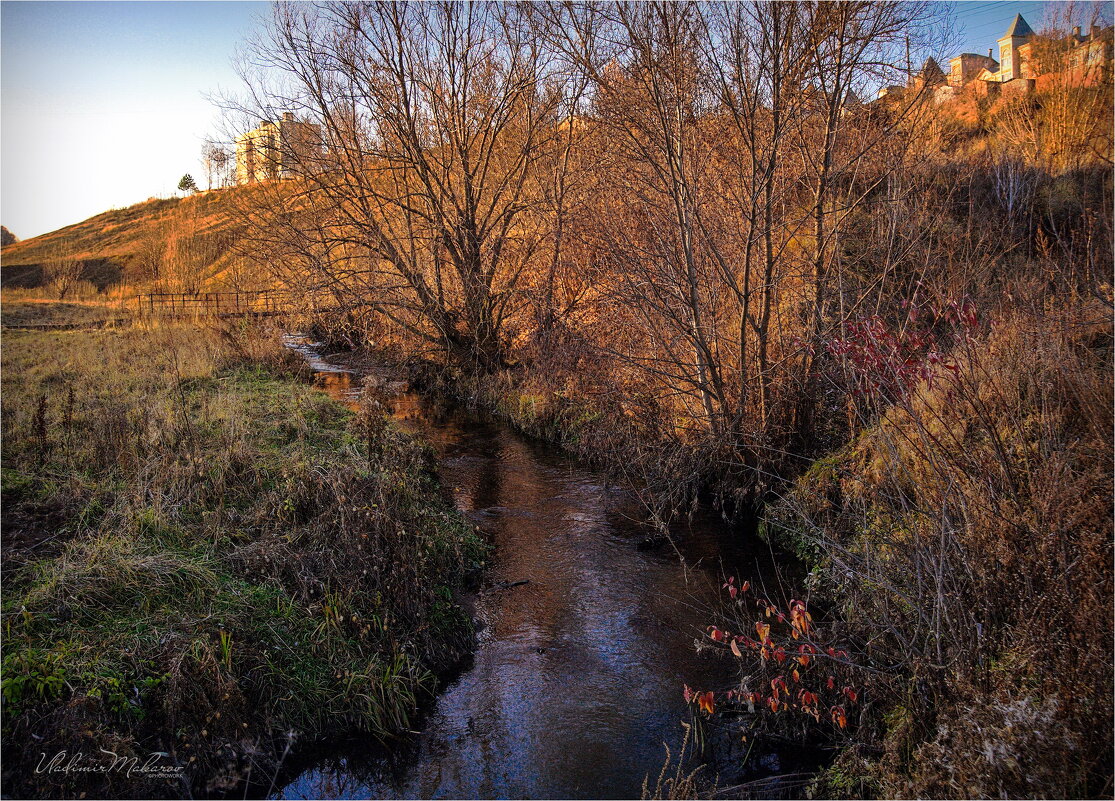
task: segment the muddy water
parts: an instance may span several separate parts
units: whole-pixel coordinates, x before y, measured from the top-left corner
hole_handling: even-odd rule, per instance
[[[395,384],[391,407],[399,423],[437,448],[440,479],[456,506],[489,536],[495,549],[474,609],[480,631],[474,659],[444,688],[413,738],[387,755],[372,744],[348,743],[324,754],[274,795],[281,798],[359,797],[446,798],[639,798],[647,775],[652,782],[662,768],[666,743],[677,753],[689,715],[682,697],[682,684],[708,688],[729,686],[728,664],[714,653],[698,654],[693,647],[708,619],[704,610],[724,569],[756,583],[772,575],[769,552],[758,541],[727,530],[716,518],[700,519],[675,532],[686,568],[670,545],[647,549],[650,531],[639,523],[639,509],[631,494],[550,447],[529,441],[495,419],[463,410],[437,410]],[[323,360],[310,344],[290,339],[317,372],[318,384],[336,398],[352,403],[362,379],[342,364]],[[739,780],[742,754],[737,751],[705,768],[721,775],[721,786]],[[786,768],[774,753],[757,760],[752,754],[749,767],[770,774]]]

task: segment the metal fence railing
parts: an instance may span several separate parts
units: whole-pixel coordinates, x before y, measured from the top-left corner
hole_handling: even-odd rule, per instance
[[[256,291],[240,292],[231,291],[225,292],[177,293],[153,293],[138,295],[138,309],[141,314],[165,316],[215,316],[270,315],[278,313],[283,309],[282,294],[274,291]]]

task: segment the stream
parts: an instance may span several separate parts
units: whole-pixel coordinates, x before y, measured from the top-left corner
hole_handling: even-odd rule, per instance
[[[682,696],[683,685],[721,689],[731,683],[730,661],[720,653],[693,647],[710,619],[706,610],[727,572],[758,584],[775,576],[771,553],[759,539],[732,530],[715,514],[697,515],[672,533],[687,570],[670,544],[647,547],[651,534],[633,494],[554,447],[528,439],[494,417],[470,409],[438,407],[395,383],[372,376],[389,394],[391,415],[399,425],[436,448],[439,478],[456,507],[484,532],[494,547],[473,610],[479,630],[474,656],[442,689],[410,737],[390,748],[351,741],[320,749],[297,764],[295,777],[270,790],[274,798],[640,798],[648,776],[651,790],[664,764],[667,744],[676,756],[691,717]],[[704,771],[722,786],[793,770],[797,755],[769,751],[748,756],[741,745],[720,743]],[[302,354],[316,374],[315,384],[335,398],[355,406],[366,374],[331,357],[327,361],[306,338],[291,335],[285,344]]]

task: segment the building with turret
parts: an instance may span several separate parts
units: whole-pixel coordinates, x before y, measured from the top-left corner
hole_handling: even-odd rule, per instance
[[[1029,78],[1032,50],[1031,40],[1035,34],[1021,14],[1017,14],[1006,33],[998,39],[1000,69],[998,73],[998,82],[1004,84],[1014,80]]]
[[[963,53],[949,60],[949,71],[946,76],[933,58],[927,59],[920,70],[910,76],[906,86],[887,86],[879,91],[879,98],[903,96],[908,90],[927,93],[939,104],[968,91],[980,97],[1027,94],[1056,82],[1076,86],[1096,86],[1111,76],[1113,28],[1092,25],[1086,34],[1077,25],[1069,36],[1040,37],[1019,13],[997,42],[999,59],[995,59],[990,48],[986,55]]]
[[[980,95],[1010,94],[1027,94],[1055,79],[1067,79],[1072,83],[1084,86],[1098,84],[1110,69],[1112,60],[1112,27],[1092,26],[1086,35],[1078,25],[1068,37],[1039,37],[1023,17],[1017,14],[1005,33],[998,39],[999,57],[997,64],[988,54],[981,70],[975,71],[977,61],[973,54],[963,54],[950,62],[959,80],[950,80],[950,85],[960,87],[973,84]],[[1046,52],[1055,54],[1054,58],[1041,58],[1043,45]]]

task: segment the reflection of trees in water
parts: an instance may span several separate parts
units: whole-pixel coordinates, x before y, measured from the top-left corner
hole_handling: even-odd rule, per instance
[[[360,797],[370,788],[380,788],[386,791],[402,786],[418,752],[418,736],[410,735],[393,741],[388,747],[373,740],[351,738],[329,743],[319,743],[288,759],[273,786],[280,797],[337,798]],[[241,797],[256,797],[249,793]]]
[[[290,792],[313,796],[414,795],[546,796],[593,788],[602,795],[634,793],[645,775],[661,769],[663,740],[678,744],[685,708],[680,696],[682,682],[713,685],[732,681],[721,661],[691,649],[721,580],[721,561],[741,578],[769,568],[769,554],[750,551],[715,513],[699,514],[674,526],[678,548],[637,549],[647,533],[636,497],[550,447],[521,437],[493,418],[405,393],[391,394],[391,381],[331,372],[318,384],[335,396],[369,384],[402,427],[432,444],[439,453],[438,471],[444,487],[496,545],[476,611],[488,624],[472,663],[431,707],[422,735],[390,753],[343,746],[307,762],[303,777],[290,783]],[[738,750],[720,731],[709,729],[705,755],[729,782],[746,780],[728,767],[743,762]],[[750,754],[750,778],[768,774],[784,764],[776,755]],[[499,583],[525,580],[530,584],[499,589]]]

